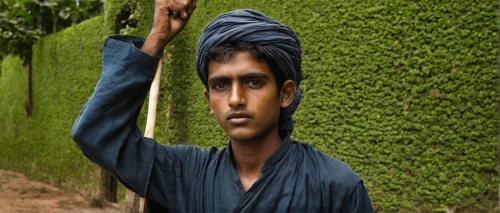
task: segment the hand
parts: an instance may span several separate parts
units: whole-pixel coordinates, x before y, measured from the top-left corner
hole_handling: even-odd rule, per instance
[[[196,7],[196,0],[156,0],[155,3],[154,20],[152,29],[146,41],[141,50],[152,56],[158,56],[162,52],[164,48],[185,26]]]

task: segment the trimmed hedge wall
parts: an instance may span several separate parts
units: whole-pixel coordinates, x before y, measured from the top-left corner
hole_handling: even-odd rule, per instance
[[[331,1],[327,0],[301,1],[255,0],[211,1],[198,1],[198,8],[187,26],[166,50],[157,125],[155,136],[159,142],[172,144],[183,143],[205,147],[212,146],[222,147],[229,141],[210,114],[202,92],[204,88],[194,72],[195,50],[199,35],[205,25],[219,14],[235,9],[250,8],[261,11],[292,27],[302,40],[304,81],[301,85],[304,92],[303,101],[295,116],[296,127],[292,137],[315,147],[349,164],[364,180],[376,209],[381,212],[410,211],[442,211],[453,207],[486,212],[497,211],[498,183],[496,167],[497,127],[497,43],[497,1],[405,1],[401,0],[367,1]],[[35,47],[34,68],[34,110],[32,119],[25,119],[23,109],[26,79],[18,59],[12,58],[3,62],[0,80],[0,128],[7,130],[1,137],[0,162],[0,167],[24,172],[43,180],[72,187],[77,182],[95,180],[91,163],[80,153],[69,137],[69,130],[80,109],[91,93],[100,72],[100,51],[105,35],[113,33],[116,15],[125,4],[119,0],[106,1],[104,17],[98,17],[56,35],[45,38]],[[138,27],[133,32],[146,37],[152,24],[153,2],[139,0]]]
[[[2,107],[0,125],[2,130],[6,130],[2,137],[0,153],[0,168],[12,170],[24,173],[33,178],[40,180],[71,190],[85,193],[94,193],[97,186],[98,176],[96,166],[87,159],[72,140],[70,134],[71,127],[76,117],[93,90],[93,85],[97,81],[101,68],[101,58],[100,49],[107,33],[103,27],[103,17],[99,16],[56,34],[43,38],[33,49],[32,75],[33,95],[33,113],[31,118],[25,118],[24,107],[27,85],[26,72],[18,58],[9,58],[3,61],[0,89],[0,103]]]

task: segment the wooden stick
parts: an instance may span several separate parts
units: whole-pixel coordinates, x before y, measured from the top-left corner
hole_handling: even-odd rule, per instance
[[[157,70],[151,86],[149,100],[148,111],[147,120],[144,137],[154,138],[154,133],[156,121],[157,109],[157,104],[159,96],[160,81],[162,69],[162,62],[164,62],[161,58],[157,68]]]
[[[157,67],[156,73],[151,86],[150,90],[148,108],[148,112],[146,126],[144,136],[150,138],[154,138],[154,134],[156,121],[157,109],[157,104],[159,95],[160,81],[162,69],[163,58],[161,58],[159,63]],[[145,197],[140,197],[137,193],[135,195],[132,207],[132,212],[143,213],[147,212],[147,203]]]

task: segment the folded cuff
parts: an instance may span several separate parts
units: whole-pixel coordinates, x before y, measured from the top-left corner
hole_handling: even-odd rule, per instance
[[[108,37],[105,42],[102,52],[103,52],[103,60],[136,70],[142,73],[146,76],[151,80],[153,79],[156,71],[156,68],[160,60],[161,56],[153,57],[141,51],[140,49],[145,42],[145,38],[140,37],[136,36],[126,35],[114,35]]]

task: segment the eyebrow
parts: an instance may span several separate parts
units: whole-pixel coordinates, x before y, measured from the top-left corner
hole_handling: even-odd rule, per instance
[[[237,76],[239,80],[254,79],[266,79],[270,77],[266,74],[258,72],[248,72]],[[211,77],[208,81],[209,83],[225,81],[228,81],[230,78],[226,76],[222,75],[218,75]]]
[[[240,75],[238,75],[238,78],[241,79],[261,79],[268,78],[270,77],[266,74],[258,72],[250,72]]]

